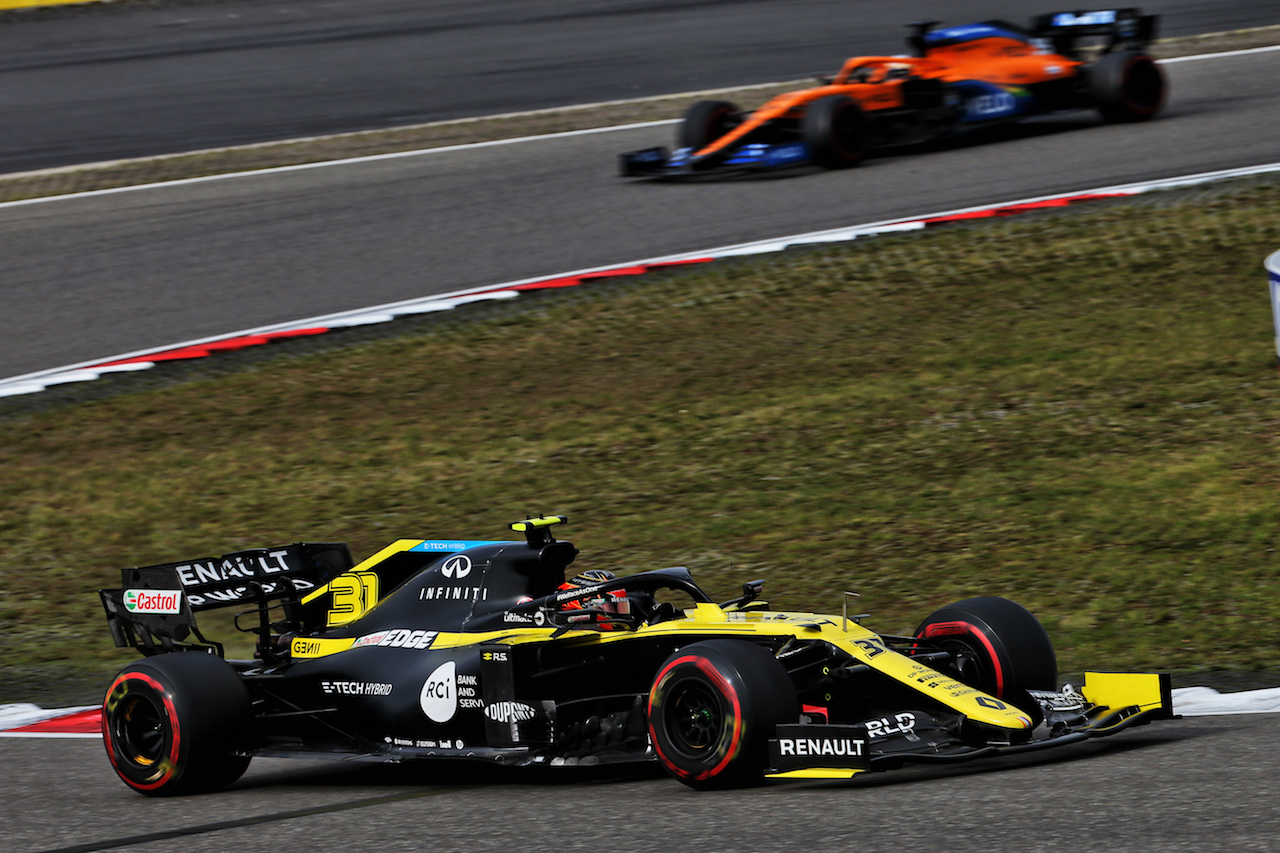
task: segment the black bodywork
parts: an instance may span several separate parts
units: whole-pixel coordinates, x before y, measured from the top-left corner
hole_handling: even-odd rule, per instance
[[[305,543],[122,571],[122,589],[100,591],[114,639],[145,656],[118,676],[103,706],[108,753],[122,779],[144,794],[176,793],[203,789],[179,778],[203,770],[210,790],[233,782],[252,756],[308,756],[393,762],[430,758],[467,758],[508,765],[566,765],[659,761],[677,778],[695,787],[725,786],[814,767],[844,772],[891,768],[905,761],[952,761],[1065,743],[1170,715],[1167,678],[1161,677],[1115,707],[1087,701],[1070,687],[1058,690],[1052,649],[1034,616],[1005,599],[971,599],[966,610],[940,611],[912,637],[879,636],[861,627],[857,617],[772,612],[761,598],[763,581],[744,583],[740,597],[716,604],[681,566],[576,586],[564,585],[577,548],[550,535],[556,517],[515,523],[524,541],[400,540],[357,566],[344,545]],[[248,604],[235,624],[256,636],[254,659],[223,661],[224,648],[201,634],[195,612]]]

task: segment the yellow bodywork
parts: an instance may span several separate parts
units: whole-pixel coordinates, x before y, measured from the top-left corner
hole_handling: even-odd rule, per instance
[[[311,591],[301,599],[301,604],[305,606],[327,594],[333,594],[333,603],[328,612],[327,627],[336,627],[353,622],[378,603],[380,596],[377,573],[371,570],[393,555],[410,550],[427,540],[415,539],[401,539],[392,543],[324,585]],[[299,656],[295,650],[294,657]]]
[[[1080,693],[1092,704],[1116,710],[1131,708],[1136,712],[1156,711],[1170,704],[1171,700],[1167,692],[1167,679],[1156,673],[1113,673],[1089,672],[1085,675],[1085,681]]]
[[[908,685],[972,720],[1001,728],[1020,730],[1032,728],[1032,721],[1023,711],[887,647],[876,634],[842,617],[754,610],[743,612],[725,610],[712,603],[699,603],[684,612],[685,618],[645,625],[634,631],[568,630],[559,634],[556,642],[625,643],[638,637],[696,633],[700,638],[720,636],[820,639],[848,653],[855,661]],[[439,632],[430,645],[433,650],[496,642],[518,644],[547,642],[558,629],[530,627],[483,633]],[[345,651],[356,643],[356,638],[296,638],[291,645],[293,658],[318,658]],[[357,574],[373,561],[418,544],[413,540],[401,540],[350,571]],[[323,594],[319,589],[308,598]]]
[[[847,779],[866,771],[858,769],[846,768],[807,768],[777,773],[766,774],[766,778],[773,779],[809,780],[822,779]]]

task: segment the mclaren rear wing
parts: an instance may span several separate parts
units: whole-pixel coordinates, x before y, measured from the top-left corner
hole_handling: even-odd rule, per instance
[[[1104,40],[1102,48],[1105,53],[1120,50],[1142,50],[1154,40],[1158,15],[1143,15],[1136,6],[1107,10],[1058,12],[1041,15],[1032,20],[1032,36],[1050,41],[1054,52],[1074,58],[1085,40]]]

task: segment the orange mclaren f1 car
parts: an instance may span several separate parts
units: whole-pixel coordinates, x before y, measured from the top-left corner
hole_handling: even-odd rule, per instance
[[[650,148],[621,155],[621,173],[628,177],[686,177],[710,173],[763,171],[812,164],[833,169],[857,164],[874,148],[915,144],[1051,112],[1092,108],[1109,122],[1140,121],[1156,116],[1164,104],[1167,86],[1163,71],[1145,51],[1153,37],[1157,18],[1134,8],[1085,12],[1061,12],[1038,16],[1027,29],[999,20],[938,29],[935,22],[916,23],[908,40],[912,56],[859,56],[846,61],[839,73],[818,87],[777,96],[752,113],[725,101],[700,100],[688,110],[679,128],[677,149]]]

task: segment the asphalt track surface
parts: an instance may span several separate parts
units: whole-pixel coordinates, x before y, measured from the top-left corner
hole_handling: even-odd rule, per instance
[[[0,278],[6,290],[7,333],[0,342],[0,378],[297,319],[452,291],[797,233],[1117,184],[1277,161],[1274,128],[1280,124],[1280,50],[1166,64],[1173,94],[1164,115],[1144,125],[1105,126],[1088,112],[1020,124],[996,142],[872,159],[857,169],[692,185],[624,181],[616,176],[616,156],[620,151],[667,142],[673,132],[666,126],[538,140],[103,195],[0,207]]]
[[[997,17],[1023,23],[1034,15],[1079,4],[1021,0],[591,0],[453,2],[404,0],[139,0],[93,7],[59,7],[0,16],[0,172],[473,116],[791,79],[835,70],[848,55],[900,51],[907,21],[929,19],[960,23]],[[1162,15],[1162,35],[1175,36],[1280,24],[1280,10],[1274,0],[1156,0],[1141,5]]]
[[[989,760],[948,768],[913,768],[842,782],[773,783],[744,791],[699,793],[658,775],[585,781],[430,765],[414,772],[328,763],[255,760],[243,780],[220,794],[164,800],[141,798],[115,779],[98,740],[0,740],[0,799],[4,810],[3,840],[7,852],[117,850],[210,853],[232,850],[483,851],[752,851],[1043,851],[1048,850],[1165,851],[1271,851],[1280,833],[1275,747],[1280,741],[1280,714],[1188,718],[1158,723],[1098,741],[1000,762]]]

